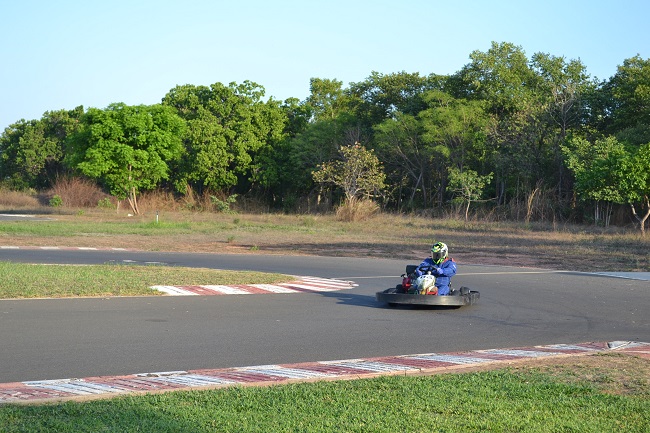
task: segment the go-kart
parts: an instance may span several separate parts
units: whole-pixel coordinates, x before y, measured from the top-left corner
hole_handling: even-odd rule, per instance
[[[407,265],[405,274],[402,275],[402,283],[393,288],[376,293],[376,298],[378,302],[386,303],[390,306],[394,306],[402,304],[412,305],[446,306],[457,307],[471,305],[477,302],[480,297],[480,293],[463,286],[458,289],[451,289],[448,295],[439,295],[435,283],[435,277],[428,272],[421,276],[417,276],[415,272],[417,265]]]

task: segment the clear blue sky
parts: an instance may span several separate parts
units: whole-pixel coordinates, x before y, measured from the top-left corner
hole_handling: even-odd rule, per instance
[[[363,81],[374,71],[384,74],[407,72],[453,74],[469,62],[469,55],[473,50],[487,51],[492,41],[513,43],[522,47],[529,58],[538,51],[583,61],[592,77],[608,79],[625,59],[638,55],[650,59],[650,3],[646,0],[621,0],[617,2],[594,0],[553,0],[529,2],[511,0],[461,1],[411,0],[331,0],[327,1],[251,0],[227,1],[213,0],[4,0],[0,5],[0,130],[21,119],[40,119],[45,111],[74,108],[78,106],[103,108],[116,101],[132,105],[158,103],[173,86],[253,81],[265,87],[267,97],[283,100],[291,96],[303,100],[309,95],[309,80],[313,77],[341,80],[346,88],[352,82]]]

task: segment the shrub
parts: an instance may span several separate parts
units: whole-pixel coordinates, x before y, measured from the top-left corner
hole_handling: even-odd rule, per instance
[[[5,189],[0,189],[0,207],[7,209],[14,209],[35,208],[39,208],[39,201],[36,196],[28,192],[13,191]]]
[[[98,208],[105,209],[115,209],[116,206],[114,205],[112,201],[109,197],[106,197],[98,201],[97,206]]]
[[[231,204],[235,203],[238,194],[232,194],[222,200],[215,196],[210,196],[211,204],[214,210],[221,213],[235,213],[231,208]]]
[[[76,177],[64,177],[56,180],[48,195],[51,195],[50,206],[52,200],[56,197],[60,197],[61,205],[65,204],[66,207],[79,208],[83,207],[90,208],[96,207],[99,201],[110,196],[103,192],[99,186],[89,179]]]
[[[63,202],[62,198],[58,195],[54,195],[49,201],[49,205],[52,207],[59,207],[63,206]]]
[[[368,199],[359,199],[354,198],[347,200],[336,209],[336,216],[339,221],[344,221],[348,222],[361,221],[368,219],[378,214],[380,208],[378,204]]]
[[[141,212],[168,211],[177,211],[182,207],[177,201],[173,193],[160,189],[156,189],[158,190],[146,191],[141,194],[138,199],[138,206]],[[187,208],[192,210],[192,208]]]

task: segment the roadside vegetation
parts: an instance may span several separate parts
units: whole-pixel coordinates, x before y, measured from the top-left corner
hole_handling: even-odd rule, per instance
[[[395,376],[346,381],[289,384],[264,387],[235,387],[205,391],[182,391],[148,395],[133,395],[104,400],[36,405],[0,405],[0,423],[5,433],[68,432],[244,432],[434,432],[560,432],[602,433],[609,432],[644,433],[650,423],[650,362],[619,355],[592,355],[550,365],[524,366],[480,372],[426,376]]]
[[[25,195],[14,195],[11,203],[0,194],[0,213],[10,212],[42,217],[47,220],[32,221],[30,216],[0,223],[0,246],[122,248],[150,251],[174,251],[220,253],[287,254],[372,257],[419,260],[427,253],[433,241],[443,241],[449,245],[451,256],[461,263],[493,264],[579,271],[650,271],[650,238],[644,237],[636,230],[622,227],[532,222],[528,223],[471,218],[466,222],[462,215],[452,214],[437,218],[426,215],[376,212],[359,221],[340,220],[336,214],[295,214],[250,212],[235,206],[228,212],[198,212],[179,209],[178,203],[165,196],[151,193],[140,198],[141,214],[129,217],[126,212],[92,207],[63,207],[54,209],[36,204],[22,207]]]
[[[65,179],[90,183],[102,193],[87,197],[84,206],[116,207],[137,216],[143,212],[141,197],[148,191],[160,191],[180,201],[186,210],[215,210],[228,213],[233,204],[253,205],[265,212],[308,213],[338,210],[340,219],[356,220],[374,212],[423,213],[439,218],[453,212],[467,221],[474,218],[516,222],[629,226],[643,234],[650,221],[650,62],[638,56],[622,60],[613,77],[591,77],[582,61],[542,52],[527,55],[523,48],[508,42],[493,42],[488,50],[470,52],[468,63],[452,75],[372,72],[365,80],[347,85],[333,78],[310,78],[308,98],[280,101],[265,97],[265,88],[256,82],[178,85],[161,96],[161,104],[131,106],[115,102],[104,108],[89,107],[45,112],[40,119],[18,120],[0,133],[0,186],[9,191],[37,191],[51,207],[77,206],[72,199],[77,188],[65,188]]]
[[[155,285],[180,285],[241,284],[243,280],[248,284],[264,283],[269,284],[291,281],[292,277],[286,275],[224,270],[160,266],[144,266],[117,264],[95,265],[49,265],[0,262],[0,299],[23,298],[97,297],[104,296],[152,296],[163,294],[150,288]]]

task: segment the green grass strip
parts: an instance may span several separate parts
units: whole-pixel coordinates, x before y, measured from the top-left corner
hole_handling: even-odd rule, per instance
[[[268,387],[239,387],[208,391],[187,391],[84,402],[69,402],[36,406],[12,405],[0,406],[0,423],[5,433],[60,432],[266,432],[503,432],[646,432],[650,421],[650,401],[647,395],[613,395],[602,392],[588,383],[563,383],[549,375],[536,372],[500,371],[420,377],[396,376],[362,380],[292,384]]]
[[[200,268],[157,266],[116,265],[49,265],[0,262],[0,299],[21,298],[127,296],[158,295],[162,293],[151,290],[150,285],[196,285],[213,284],[217,285],[265,283],[270,284],[291,281],[292,277],[286,275],[244,271],[229,271]]]

